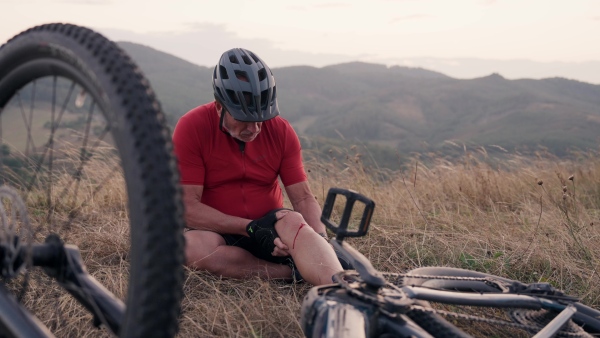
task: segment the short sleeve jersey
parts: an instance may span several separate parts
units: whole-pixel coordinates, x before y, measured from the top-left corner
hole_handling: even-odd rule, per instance
[[[253,141],[246,143],[243,152],[234,138],[222,132],[219,128],[219,118],[214,102],[194,108],[179,119],[174,131],[173,142],[181,177],[181,185],[203,185],[201,202],[229,215],[253,219],[262,218],[269,210],[283,207],[283,196],[278,180],[279,176],[284,186],[306,181],[306,175],[303,167],[300,142],[289,122],[279,116],[262,123],[261,131]]]

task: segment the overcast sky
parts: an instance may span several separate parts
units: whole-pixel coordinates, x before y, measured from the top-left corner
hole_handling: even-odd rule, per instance
[[[173,0],[169,1],[143,0],[0,0],[0,41],[5,41],[16,33],[38,24],[54,22],[67,22],[94,28],[111,39],[141,43],[205,66],[212,66],[224,50],[235,47],[243,47],[253,50],[272,67],[295,65],[321,66],[356,60],[393,65],[417,66],[440,71],[454,77],[477,77],[497,71],[508,78],[560,76],[600,84],[600,0],[397,0],[325,1],[245,0],[211,1]]]

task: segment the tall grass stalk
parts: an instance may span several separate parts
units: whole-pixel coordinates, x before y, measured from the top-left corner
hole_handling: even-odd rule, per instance
[[[306,166],[312,190],[321,205],[330,186],[355,190],[373,199],[377,203],[369,234],[365,238],[350,239],[351,244],[371,260],[374,266],[382,271],[403,272],[419,266],[447,266],[471,269],[529,282],[548,282],[568,293],[580,296],[583,302],[594,307],[600,306],[600,285],[597,281],[600,264],[600,158],[597,153],[581,153],[573,160],[562,160],[551,156],[527,157],[517,154],[503,156],[497,159],[484,150],[466,154],[458,160],[450,160],[431,154],[416,155],[401,172],[363,167],[360,154],[354,148],[345,161],[307,162]],[[219,278],[205,273],[188,271],[179,337],[301,337],[299,317],[302,300],[310,286],[303,284],[292,285],[255,279],[242,281]],[[76,224],[70,237],[73,243],[79,245],[91,273],[116,294],[124,296],[128,264],[127,250],[128,236],[124,191],[120,188],[108,187],[108,193],[94,197],[86,208],[85,224]],[[33,286],[26,301],[45,321],[58,330],[58,335],[72,337],[104,336],[104,332],[91,328],[91,318],[73,300],[47,281]]]

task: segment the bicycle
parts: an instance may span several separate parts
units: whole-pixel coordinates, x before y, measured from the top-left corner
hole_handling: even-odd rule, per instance
[[[333,188],[328,192],[322,214],[322,222],[337,236],[329,242],[353,264],[355,271],[343,271],[335,276],[335,284],[312,288],[304,298],[301,313],[301,326],[306,337],[469,337],[488,329],[484,336],[506,336],[533,335],[537,337],[590,337],[600,334],[600,311],[579,303],[578,299],[565,294],[548,283],[534,283],[528,284],[476,271],[445,267],[422,267],[403,273],[383,273],[375,269],[368,259],[343,240],[347,237],[360,237],[367,234],[375,202],[355,191]],[[361,205],[364,209],[360,217],[356,217],[355,205]],[[339,195],[347,201],[343,206],[335,200]],[[331,219],[335,204],[336,215],[335,221]]]
[[[40,299],[56,297],[40,267],[92,314],[95,325],[105,327],[114,334],[123,337],[167,337],[176,335],[184,273],[182,206],[175,161],[171,153],[170,137],[160,105],[148,82],[133,61],[113,42],[85,27],[59,23],[38,26],[20,33],[0,47],[0,177],[2,184],[0,191],[0,253],[2,282],[0,286],[0,337],[52,337],[51,329],[64,331],[63,316],[74,315],[69,311],[46,311],[44,321],[50,328],[23,306],[25,300],[35,306]],[[111,262],[114,269],[104,274],[99,269],[95,274],[104,281],[116,280],[114,290],[109,291],[87,272],[82,255]],[[108,252],[96,256],[87,253],[97,247]],[[64,243],[81,242],[85,250]],[[100,246],[91,237],[103,241]]]

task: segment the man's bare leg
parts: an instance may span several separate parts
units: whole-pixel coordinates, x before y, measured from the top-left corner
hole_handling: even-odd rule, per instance
[[[185,232],[186,246],[186,265],[191,268],[199,270],[204,270],[216,275],[225,277],[242,279],[257,276],[263,279],[290,279],[292,272],[290,266],[265,261],[256,257],[249,252],[241,248],[233,246],[227,246],[222,236],[214,232],[198,230],[194,230]]]
[[[328,284],[332,283],[332,276],[343,269],[331,245],[308,225],[300,213],[289,211],[281,211],[277,212],[286,214],[276,223],[275,228],[281,240],[286,246],[304,280],[311,284],[316,285]]]

